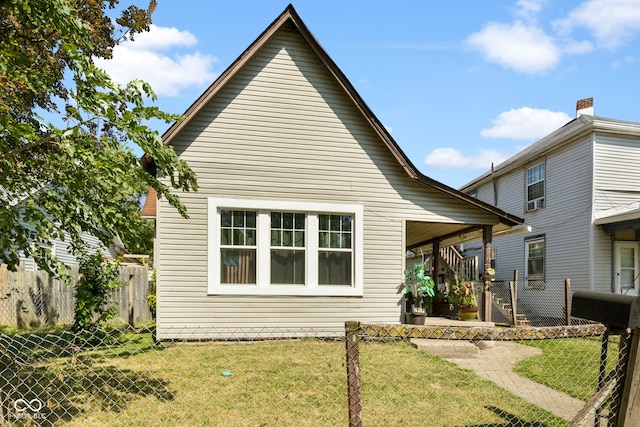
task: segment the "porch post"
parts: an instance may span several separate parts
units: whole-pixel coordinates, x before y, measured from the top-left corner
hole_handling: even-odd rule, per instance
[[[483,320],[487,322],[491,322],[492,300],[491,293],[489,289],[490,282],[490,278],[488,274],[488,270],[491,266],[490,263],[492,235],[492,225],[483,226],[483,244],[484,252],[483,275],[483,281],[484,281],[482,298],[483,316]]]
[[[434,241],[432,245],[432,278],[437,286],[438,283],[439,260],[439,256],[440,242],[438,241]]]

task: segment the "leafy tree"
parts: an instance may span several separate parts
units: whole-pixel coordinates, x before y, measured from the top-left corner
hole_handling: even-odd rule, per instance
[[[109,305],[109,296],[112,291],[123,286],[123,282],[119,277],[119,265],[115,263],[104,263],[100,253],[81,253],[78,259],[80,276],[75,286],[74,322],[71,331],[84,333],[90,336],[95,334],[99,326],[112,318],[116,312],[115,308]]]
[[[196,177],[185,162],[179,159],[172,148],[163,144],[159,134],[148,126],[148,120],[158,119],[168,123],[180,118],[147,103],[156,99],[149,84],[137,80],[121,87],[93,63],[94,58],[110,58],[115,44],[149,29],[155,0],[145,9],[130,5],[114,23],[107,15],[116,6],[119,0],[4,0],[0,7],[0,259],[12,269],[18,264],[21,252],[34,258],[41,268],[54,273],[62,273],[64,268],[47,249],[55,238],[67,240],[78,255],[84,246],[82,235],[86,232],[97,237],[107,247],[117,235],[127,246],[140,247],[146,232],[139,214],[139,201],[148,187],[152,187],[183,215],[187,216],[185,207],[171,189],[186,191],[197,190]],[[140,160],[131,147],[136,144],[154,163],[157,175],[169,178],[169,186],[140,167]]]

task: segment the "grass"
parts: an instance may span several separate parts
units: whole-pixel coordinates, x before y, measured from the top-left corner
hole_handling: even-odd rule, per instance
[[[120,425],[164,426],[169,425],[281,426],[331,426],[348,425],[344,342],[314,339],[244,342],[202,342],[155,345],[150,332],[116,334],[104,345],[62,353],[48,352],[51,356],[20,370],[15,376],[2,379],[3,390],[12,389],[13,397],[38,398],[48,403],[46,414],[49,420],[61,419],[67,425],[115,426]],[[364,425],[510,426],[564,426],[566,422],[455,365],[417,350],[405,343],[362,343],[360,350]]]
[[[539,348],[542,354],[528,358],[518,363],[514,368],[516,372],[526,377],[577,398],[585,401],[592,397],[597,391],[597,385],[602,341],[598,339],[566,339],[544,340],[522,341],[521,344]],[[613,369],[617,360],[619,348],[618,337],[610,337],[608,346],[607,371]]]

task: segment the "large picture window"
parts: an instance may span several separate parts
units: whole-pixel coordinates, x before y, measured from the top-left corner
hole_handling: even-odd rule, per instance
[[[256,201],[233,199],[220,199],[210,198],[209,203],[209,294],[268,295],[299,295],[362,296],[362,205]]]

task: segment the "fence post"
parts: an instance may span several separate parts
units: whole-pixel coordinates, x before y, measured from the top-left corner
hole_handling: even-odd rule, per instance
[[[512,322],[515,327],[519,326],[518,325],[517,314],[517,282],[511,281],[509,283],[511,303],[512,317]]]
[[[135,328],[135,307],[136,285],[135,274],[129,274],[129,278],[128,287],[129,285],[128,294],[128,323],[130,327]]]
[[[621,404],[618,408],[618,415],[616,421],[615,426],[620,427],[630,427],[637,426],[640,419],[640,405],[634,404],[640,397],[640,355],[639,351],[640,337],[640,328],[635,328],[627,331],[633,335],[628,340],[629,346],[627,363],[625,365],[624,384],[621,399]]]
[[[566,324],[567,326],[571,326],[572,322],[571,311],[571,290],[570,279],[566,278],[568,279],[565,279],[565,306],[566,310],[565,312],[566,320]]]
[[[353,321],[345,322],[346,346],[346,363],[347,373],[348,395],[349,417],[349,427],[362,427],[361,385],[359,359],[359,322]]]

